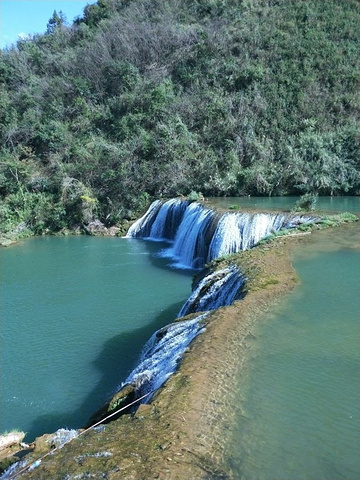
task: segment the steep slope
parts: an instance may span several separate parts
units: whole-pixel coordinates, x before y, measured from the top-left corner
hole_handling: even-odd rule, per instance
[[[144,208],[151,198],[200,191],[205,195],[252,194],[265,195],[312,192],[335,194],[359,192],[358,55],[360,8],[355,0],[268,1],[262,0],[232,1],[200,0],[194,1],[100,0],[85,9],[83,17],[70,26],[59,16],[50,19],[46,33],[18,43],[0,54],[0,195],[2,202],[0,213],[0,230],[5,231],[44,233],[71,226],[87,224],[96,217],[111,226]]]

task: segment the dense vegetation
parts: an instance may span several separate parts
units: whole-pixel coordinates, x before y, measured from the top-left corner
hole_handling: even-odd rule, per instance
[[[108,225],[118,222],[144,207],[151,197],[171,196],[200,190],[205,195],[258,195],[359,193],[359,88],[358,62],[360,7],[356,0],[98,0],[97,4],[87,6],[82,17],[69,26],[63,14],[54,12],[45,34],[23,40],[0,54],[0,229],[6,232],[27,228],[36,233],[84,224],[97,217]]]

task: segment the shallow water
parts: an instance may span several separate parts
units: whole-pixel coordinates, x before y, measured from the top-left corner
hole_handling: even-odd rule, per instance
[[[294,196],[282,197],[252,197],[229,197],[213,198],[209,199],[211,204],[220,208],[238,207],[242,210],[246,211],[247,209],[266,210],[292,210],[299,197]],[[360,197],[348,196],[343,196],[341,197],[318,197],[316,203],[316,211],[323,212],[343,212],[360,213]]]
[[[25,440],[30,441],[34,436],[66,426],[75,428],[83,425],[89,418],[110,396],[137,363],[142,347],[154,331],[172,321],[191,291],[191,273],[174,271],[166,267],[166,260],[152,256],[165,245],[124,238],[50,237],[29,239],[14,247],[0,250],[2,283],[1,294],[1,404],[0,431],[16,428],[29,432]]]
[[[360,476],[360,333],[359,325],[360,313],[359,293],[360,289],[360,225],[356,224],[313,234],[297,252],[294,259],[294,265],[302,283],[258,323],[246,363],[247,367],[239,376],[236,388],[237,396],[235,421],[229,438],[227,462],[236,479],[249,480],[358,480]]]

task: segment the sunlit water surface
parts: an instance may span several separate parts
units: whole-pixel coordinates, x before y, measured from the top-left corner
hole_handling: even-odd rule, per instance
[[[79,427],[84,425],[92,414],[108,399],[136,364],[144,344],[154,331],[173,320],[191,291],[191,272],[176,272],[166,267],[166,261],[152,255],[165,245],[124,238],[98,238],[82,236],[65,238],[55,237],[33,238],[7,249],[0,249],[2,286],[1,291],[1,401],[0,432],[16,428],[28,432],[26,440],[30,441],[34,436],[63,427]]]

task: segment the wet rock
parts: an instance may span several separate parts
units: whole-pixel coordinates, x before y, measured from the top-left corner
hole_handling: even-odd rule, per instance
[[[74,429],[70,430],[61,428],[54,433],[49,434],[45,434],[39,437],[37,437],[34,443],[34,449],[36,453],[43,453],[48,451],[52,449],[58,448],[75,438],[79,435],[79,431]]]
[[[110,236],[117,236],[119,234],[120,230],[120,228],[118,227],[113,226],[107,229],[107,234]]]
[[[134,401],[136,388],[134,384],[127,384],[122,388],[100,409],[91,417],[86,427],[87,428],[99,422],[118,410]],[[129,413],[129,409],[126,409],[119,413],[119,415]],[[114,419],[115,416],[111,418]]]
[[[96,236],[117,236],[120,234],[121,230],[120,228],[116,226],[112,226],[108,228],[99,220],[97,219],[84,226],[84,231],[85,229],[86,234]]]
[[[19,452],[24,451],[29,447],[21,441],[25,438],[25,432],[11,432],[9,433],[0,435],[0,474],[4,471],[11,465],[19,460],[18,456]]]
[[[16,243],[16,241],[11,239],[5,238],[0,238],[0,246],[7,247],[15,243]]]

